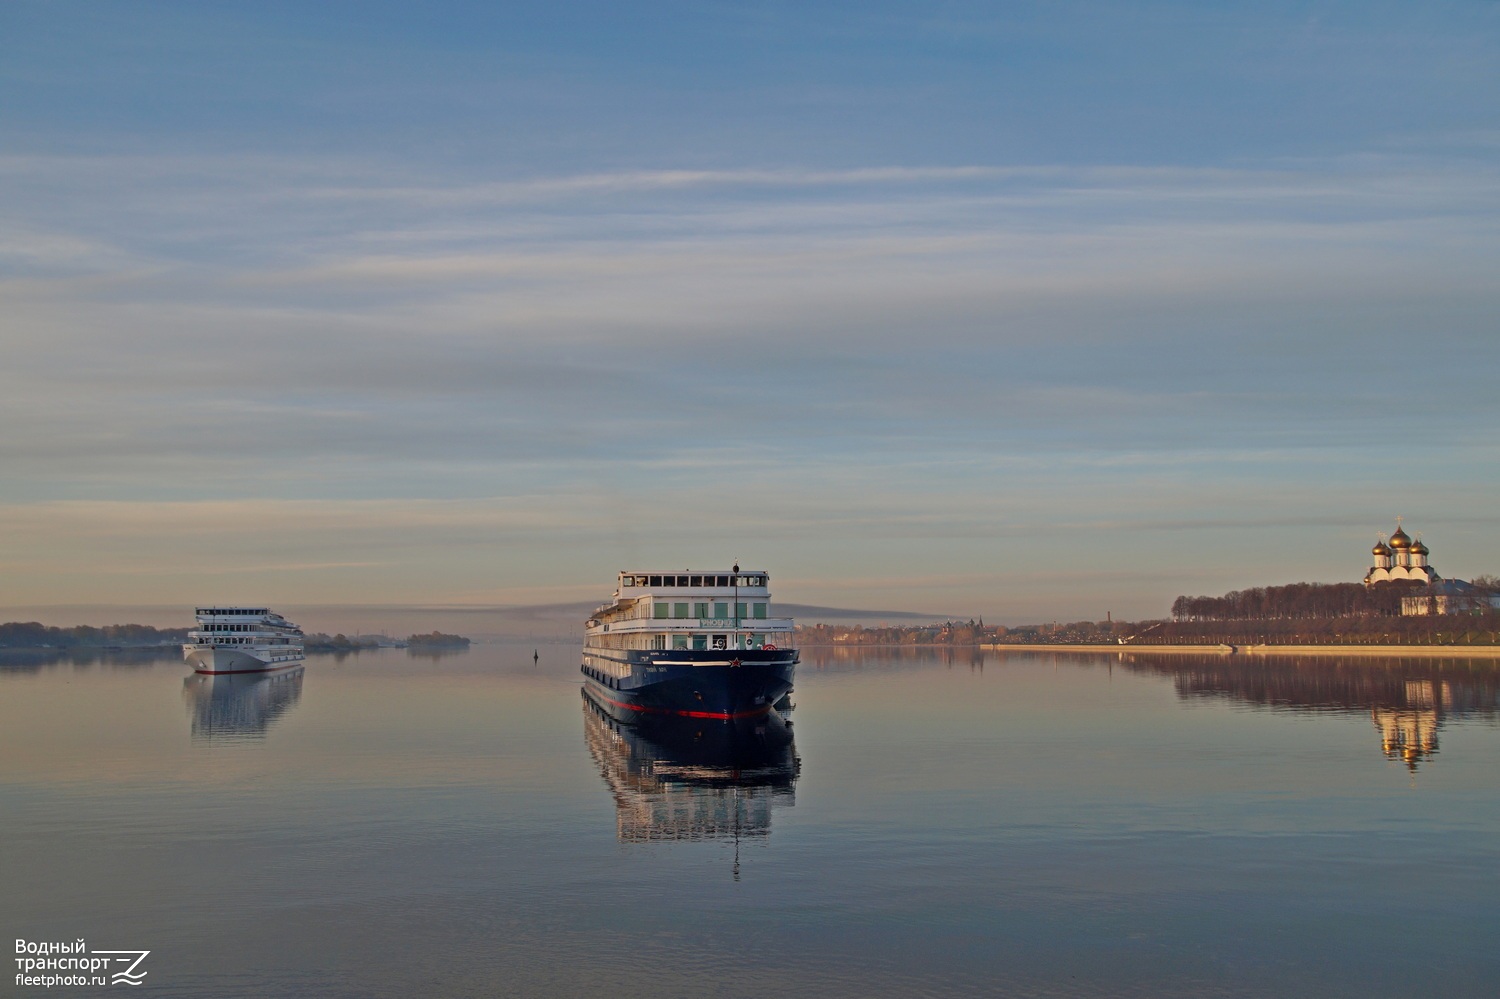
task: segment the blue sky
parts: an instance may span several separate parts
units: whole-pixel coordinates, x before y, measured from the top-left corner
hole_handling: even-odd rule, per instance
[[[1500,286],[1500,4],[440,4],[16,3],[0,8],[0,608],[255,599],[277,605],[534,603],[603,597],[617,568],[745,563],[769,569],[786,600],[1027,620],[1160,616],[1177,594],[1362,575],[1376,534],[1404,513],[1446,576],[1500,572],[1496,511]]]

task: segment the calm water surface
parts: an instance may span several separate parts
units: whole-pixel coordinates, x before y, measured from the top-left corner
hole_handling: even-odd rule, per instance
[[[86,941],[91,949],[151,949],[140,994],[187,996],[1124,996],[1494,996],[1500,989],[1500,671],[1470,662],[1025,655],[804,652],[792,715],[730,735],[700,723],[641,731],[617,726],[581,698],[576,647],[487,646],[436,660],[394,651],[310,659],[305,671],[273,681],[195,677],[173,659],[0,660],[0,927],[7,941]]]

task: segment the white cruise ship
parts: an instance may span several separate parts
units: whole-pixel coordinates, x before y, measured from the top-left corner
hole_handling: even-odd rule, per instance
[[[265,608],[213,606],[196,608],[197,628],[188,633],[189,642],[183,646],[184,657],[196,672],[208,674],[251,673],[286,669],[300,665],[304,662],[303,633],[297,626]]]

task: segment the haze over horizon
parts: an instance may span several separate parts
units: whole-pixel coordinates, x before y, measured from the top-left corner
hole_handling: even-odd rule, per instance
[[[1022,621],[1164,617],[1175,595],[1363,576],[1372,542],[1403,513],[1448,578],[1500,572],[1497,309],[1500,304],[1500,4],[945,3],[560,5],[280,3],[60,5],[18,0],[0,9],[0,607],[156,606],[248,599],[274,607],[520,605],[604,600],[618,568],[741,565],[770,571],[777,601]]]

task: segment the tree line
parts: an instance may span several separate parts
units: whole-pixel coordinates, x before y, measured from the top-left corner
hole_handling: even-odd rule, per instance
[[[1423,584],[1396,582],[1369,587],[1359,583],[1342,583],[1328,584],[1302,582],[1280,586],[1257,587],[1229,592],[1222,597],[1199,596],[1178,596],[1170,610],[1175,621],[1263,621],[1283,619],[1324,619],[1363,615],[1395,616],[1400,614],[1401,598]]]
[[[187,640],[187,628],[160,629],[150,626],[135,624],[118,624],[99,627],[83,625],[63,628],[43,625],[38,622],[0,622],[0,647],[21,648],[101,648],[115,646],[151,646],[181,644]]]
[[[435,630],[426,634],[412,634],[407,640],[409,647],[428,647],[455,648],[468,647],[471,643],[470,639],[466,637],[452,634],[446,634]]]

